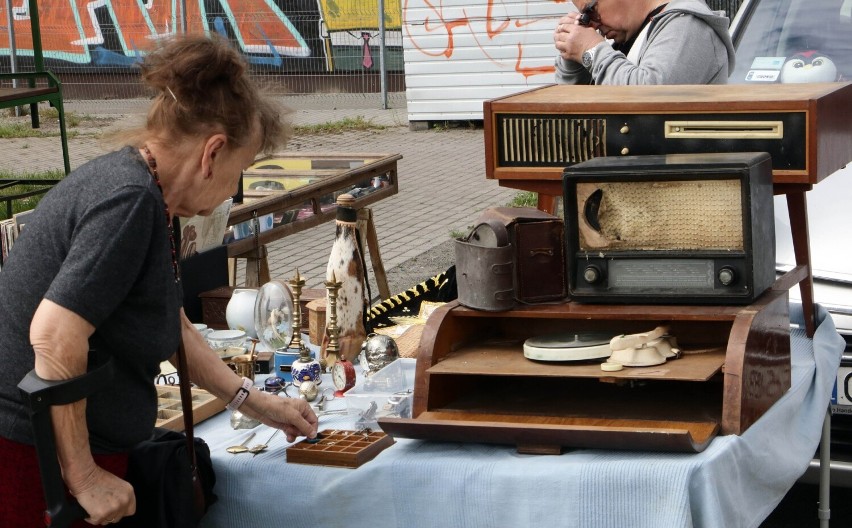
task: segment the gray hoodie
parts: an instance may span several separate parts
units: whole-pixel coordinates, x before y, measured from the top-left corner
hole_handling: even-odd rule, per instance
[[[657,84],[725,84],[730,73],[734,67],[734,48],[728,31],[729,19],[720,13],[711,11],[703,0],[671,0],[662,11],[652,18],[650,30],[642,47],[636,64],[629,61],[625,55],[606,44],[598,45],[591,72],[575,61],[567,61],[557,55],[555,77],[558,84],[650,85]]]

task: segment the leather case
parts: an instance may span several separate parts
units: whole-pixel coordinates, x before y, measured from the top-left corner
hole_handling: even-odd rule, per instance
[[[565,259],[564,252],[564,222],[559,218],[534,208],[492,207],[484,211],[478,221],[483,222],[494,220],[501,222],[506,226],[509,236],[509,243],[514,249],[514,284],[515,298],[521,303],[535,303],[563,299],[567,296]]]

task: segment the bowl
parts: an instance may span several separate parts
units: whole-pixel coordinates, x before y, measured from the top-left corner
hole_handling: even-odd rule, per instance
[[[206,324],[198,323],[193,323],[193,325],[200,334],[204,337],[209,333],[212,331]]]
[[[246,336],[246,332],[239,330],[215,330],[210,332],[206,335],[206,339],[211,348],[216,349],[222,349],[232,347],[239,347],[245,344]]]
[[[233,347],[217,348],[213,349],[219,356],[219,357],[225,361],[229,361],[235,356],[244,355],[247,351],[245,346],[236,346],[238,347]]]

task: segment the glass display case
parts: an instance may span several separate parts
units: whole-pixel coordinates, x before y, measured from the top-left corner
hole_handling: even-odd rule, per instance
[[[335,218],[336,198],[346,192],[355,198],[354,207],[361,208],[398,193],[397,161],[403,157],[399,154],[354,153],[282,153],[261,158],[243,173],[243,203],[232,206],[227,224],[234,227],[225,241],[229,257],[247,258],[250,264],[260,266],[259,273],[246,273],[246,286],[253,286],[255,281],[262,283],[269,280],[264,245],[291,234],[331,221]]]

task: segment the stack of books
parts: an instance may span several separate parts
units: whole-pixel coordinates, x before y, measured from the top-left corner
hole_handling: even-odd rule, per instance
[[[4,220],[0,220],[0,270],[2,270],[2,265],[6,260],[13,245],[25,224],[28,216],[33,212],[31,210],[14,214],[12,218]]]

